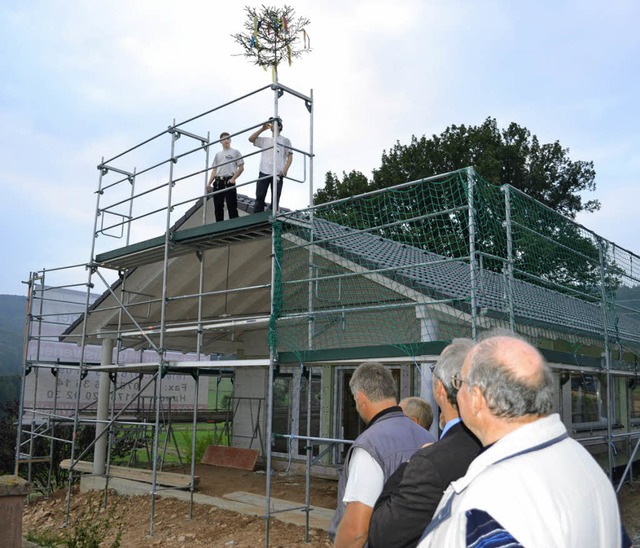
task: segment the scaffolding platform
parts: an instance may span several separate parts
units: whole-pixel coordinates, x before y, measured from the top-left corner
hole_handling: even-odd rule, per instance
[[[205,250],[262,237],[271,237],[270,211],[265,211],[220,222],[189,228],[179,229],[171,234],[171,242],[168,257],[171,258],[191,253],[197,250]],[[96,255],[95,262],[102,267],[122,270],[161,261],[165,259],[165,247],[166,237],[163,235]],[[197,204],[196,209],[201,206]]]

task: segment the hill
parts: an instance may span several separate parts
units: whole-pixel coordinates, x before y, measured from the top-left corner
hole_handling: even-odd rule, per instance
[[[6,401],[14,401],[18,399],[20,380],[20,376],[22,369],[22,360],[25,318],[27,301],[26,297],[13,295],[0,295],[0,380],[0,404]]]

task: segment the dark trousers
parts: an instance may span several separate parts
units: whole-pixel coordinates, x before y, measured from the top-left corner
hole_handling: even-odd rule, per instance
[[[214,209],[216,222],[224,221],[224,204],[226,199],[227,207],[230,219],[238,217],[237,200],[237,191],[234,185],[229,185],[230,177],[216,177],[212,186],[214,191],[217,191],[227,189],[226,192],[221,192],[213,196]]]
[[[267,193],[273,182],[273,175],[259,172],[259,177],[256,188],[256,202],[254,210],[254,214],[265,210],[265,200]],[[283,176],[279,176],[277,179],[277,199],[279,205],[280,203],[280,197],[282,192],[283,182]],[[271,192],[272,204],[270,208],[271,210],[273,207],[273,188],[271,188]]]

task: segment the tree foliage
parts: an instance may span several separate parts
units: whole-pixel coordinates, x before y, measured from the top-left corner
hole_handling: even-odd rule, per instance
[[[373,190],[370,183],[365,175],[358,171],[353,170],[348,174],[343,172],[342,181],[334,174],[329,171],[326,175],[325,184],[324,188],[318,190],[315,196],[315,203],[324,203],[338,199],[347,198]]]
[[[412,139],[408,145],[397,143],[382,155],[380,167],[374,171],[371,181],[360,172],[343,173],[342,180],[332,173],[327,173],[325,186],[316,193],[316,203],[320,204],[437,175],[456,171],[472,165],[483,180],[476,185],[475,238],[476,250],[483,255],[483,268],[501,273],[506,267],[507,250],[505,197],[498,187],[508,184],[526,194],[511,192],[513,252],[515,275],[559,291],[582,294],[588,297],[601,294],[598,289],[603,280],[600,270],[600,245],[593,235],[581,229],[573,220],[580,211],[593,212],[601,206],[597,200],[584,201],[581,194],[595,189],[595,170],[592,162],[571,161],[568,150],[558,142],[543,144],[527,129],[512,122],[506,129],[499,129],[495,119],[487,118],[481,126],[450,125],[442,134]],[[373,230],[384,237],[448,257],[463,258],[469,254],[469,228],[467,212],[462,208],[468,201],[465,177],[454,176],[412,187],[405,192],[394,192],[379,198],[375,215],[372,208],[353,201],[320,213],[327,219],[356,228]],[[610,263],[607,282],[616,288],[619,269]],[[416,222],[408,221],[417,215],[421,218]]]
[[[571,218],[581,211],[591,212],[599,209],[600,203],[596,200],[583,201],[581,193],[595,190],[595,170],[592,162],[572,161],[569,157],[569,149],[561,146],[559,142],[543,144],[527,129],[513,122],[505,129],[499,129],[495,119],[487,118],[480,126],[452,125],[439,135],[417,137],[413,136],[409,145],[403,145],[398,142],[388,151],[383,152],[380,167],[374,171],[372,180],[364,184],[365,176],[358,172],[344,173],[341,181],[332,173],[327,173],[325,188],[316,193],[316,203],[323,203],[348,196],[356,181],[359,189],[379,189],[471,166],[488,181],[497,185],[510,184],[558,212]]]

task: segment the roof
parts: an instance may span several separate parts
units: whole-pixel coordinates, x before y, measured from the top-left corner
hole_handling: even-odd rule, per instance
[[[469,310],[471,275],[468,260],[448,258],[366,232],[353,229],[314,217],[313,223],[314,239],[316,244],[372,270],[378,270],[402,284],[429,296],[440,299],[451,299],[457,308]],[[525,281],[516,279],[512,283],[513,306],[516,323],[525,324],[601,339],[603,335],[604,315],[599,300],[591,302]],[[478,308],[486,315],[500,317],[508,314],[508,289],[505,275],[484,269],[480,272],[477,281]],[[638,317],[629,315],[616,316],[608,315],[607,322],[612,338],[636,344],[640,344],[640,322]]]
[[[252,340],[252,355],[268,354],[266,343],[267,318],[271,311],[271,221],[269,212],[247,215],[253,211],[254,200],[240,194],[237,199],[243,216],[220,223],[201,222],[202,200],[198,201],[171,229],[168,267],[165,347],[192,351],[196,344],[195,326],[199,318],[203,328],[203,353],[238,348]],[[471,275],[468,260],[448,258],[362,231],[349,228],[314,216],[312,222],[305,214],[285,211],[283,221],[313,228],[314,243],[339,257],[371,270],[429,298],[449,300],[452,307],[469,313]],[[139,326],[158,326],[161,318],[160,298],[163,286],[164,235],[99,255],[95,259],[98,265],[127,270],[126,277],[115,282],[91,307],[89,333],[116,331],[119,322],[124,331],[138,332],[135,344],[142,346],[161,339],[157,329],[147,329],[147,340],[140,341]],[[517,323],[602,340],[603,326],[603,311],[598,302],[589,302],[520,280],[513,280],[513,307]],[[478,306],[484,316],[505,319],[508,315],[507,284],[502,274],[483,269],[477,279]],[[640,322],[634,316],[622,316],[614,320],[608,318],[610,328],[620,340],[640,344]],[[134,318],[119,318],[116,296],[125,295]],[[204,287],[198,287],[200,264],[197,251],[209,251],[204,257]],[[81,316],[64,334],[78,336],[83,319]],[[196,294],[204,292],[201,312]]]

